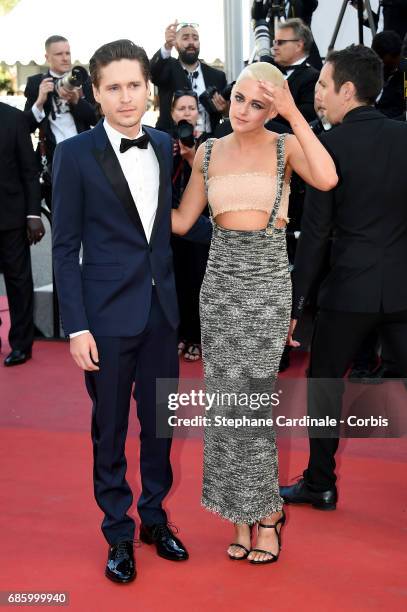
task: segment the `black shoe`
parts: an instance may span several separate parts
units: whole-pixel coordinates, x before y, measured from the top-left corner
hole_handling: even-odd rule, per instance
[[[360,370],[359,376],[357,376],[358,371],[356,369],[356,375],[353,374],[355,370],[352,370],[348,377],[351,382],[360,382],[370,384],[382,384],[385,380],[392,379],[396,380],[401,378],[400,373],[390,369],[382,364],[372,370]]]
[[[106,577],[115,582],[122,583],[127,583],[133,581],[137,574],[135,565],[133,545],[133,540],[126,540],[110,546],[108,552],[108,560],[105,572]]]
[[[32,355],[31,350],[28,351],[14,350],[4,359],[4,366],[9,367],[24,364],[27,360],[31,359]]]
[[[335,510],[338,497],[336,486],[323,492],[314,492],[309,489],[304,479],[302,478],[294,485],[280,487],[280,495],[287,504],[291,503],[296,504],[310,504],[315,508],[322,510]]]
[[[374,370],[367,368],[353,367],[349,373],[348,378],[349,382],[360,383],[365,383],[370,382],[372,375]]]
[[[282,545],[281,544],[281,532],[284,525],[286,521],[286,516],[284,510],[282,510],[282,516],[277,520],[275,524],[264,524],[260,522],[258,524],[258,528],[274,528],[276,532],[278,543],[278,550],[277,555],[271,552],[263,549],[254,548],[249,552],[256,552],[268,555],[268,558],[261,560],[249,560],[249,563],[253,564],[262,565],[277,562],[279,557]],[[278,525],[281,525],[280,529],[277,529]]]
[[[188,553],[181,541],[175,536],[167,523],[160,523],[162,524],[148,525],[141,524],[140,531],[140,540],[147,544],[155,544],[158,555],[168,560],[179,561],[187,560],[189,557]]]

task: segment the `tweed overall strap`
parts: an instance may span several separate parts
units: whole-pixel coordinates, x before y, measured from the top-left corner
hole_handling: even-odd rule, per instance
[[[274,228],[274,224],[277,214],[278,214],[282,196],[284,183],[285,165],[285,141],[287,134],[282,134],[277,141],[277,182],[276,197],[275,201],[270,217],[268,225],[266,229],[266,233],[271,234]]]

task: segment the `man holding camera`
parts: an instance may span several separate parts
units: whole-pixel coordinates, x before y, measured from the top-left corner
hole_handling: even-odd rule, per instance
[[[197,130],[206,134],[212,134],[228,104],[221,94],[227,84],[225,73],[211,67],[199,60],[200,44],[197,24],[185,23],[178,23],[177,21],[167,27],[165,33],[165,44],[153,57],[150,62],[152,82],[158,87],[158,91],[160,106],[160,115],[156,127],[165,131],[171,131],[172,126],[171,111],[171,104],[173,96],[175,90],[190,89],[195,91],[199,99],[199,117]],[[173,46],[178,52],[178,59],[170,57]]]
[[[40,128],[40,137],[39,152],[42,158],[46,157],[47,169],[50,178],[52,160],[55,148],[58,143],[85,130],[96,124],[97,120],[90,82],[86,80],[80,88],[63,86],[60,81],[71,72],[72,66],[69,42],[62,36],[55,35],[48,38],[45,43],[45,56],[50,70],[45,74],[38,74],[28,78],[25,93],[27,99],[25,109],[29,122],[31,133]],[[49,207],[51,198],[50,184],[48,190],[44,189],[44,196]]]

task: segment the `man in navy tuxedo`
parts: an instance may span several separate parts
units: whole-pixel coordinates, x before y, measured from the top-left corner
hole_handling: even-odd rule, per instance
[[[156,379],[171,379],[178,382],[178,362],[176,334],[178,314],[170,241],[171,229],[171,178],[172,150],[170,136],[140,124],[148,98],[149,62],[144,50],[128,40],[119,40],[105,45],[96,51],[90,62],[90,72],[96,101],[100,104],[104,117],[94,129],[78,135],[59,144],[54,157],[53,178],[53,251],[55,274],[64,330],[70,337],[70,350],[75,361],[85,372],[87,390],[93,402],[92,435],[94,454],[94,489],[97,502],[104,513],[102,530],[110,546],[106,571],[107,577],[118,582],[130,582],[136,575],[133,551],[135,524],[128,511],[132,503],[132,492],[126,480],[125,445],[133,380],[141,429],[140,462],[142,490],[138,503],[138,511],[141,518],[140,537],[143,542],[155,544],[159,555],[170,560],[184,560],[188,558],[187,550],[170,529],[162,503],[172,484],[170,457],[171,435],[168,426],[166,406],[156,404]],[[208,225],[195,229],[195,239],[208,239]],[[167,437],[158,437],[156,429],[160,426],[168,429]],[[81,244],[83,248],[82,270],[78,262]]]

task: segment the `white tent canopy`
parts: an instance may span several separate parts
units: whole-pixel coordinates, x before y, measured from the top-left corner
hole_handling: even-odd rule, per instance
[[[198,23],[201,41],[201,56],[210,63],[218,58],[225,60],[224,47],[223,0],[206,0],[202,3],[188,0],[21,0],[19,4],[9,13],[0,19],[0,61],[13,66],[16,62],[27,64],[33,61],[41,66],[44,62],[44,41],[50,35],[59,34],[67,37],[71,44],[73,60],[87,64],[92,54],[101,44],[120,38],[129,38],[145,48],[149,57],[164,43],[164,27],[175,20]],[[343,0],[320,0],[312,22],[313,32],[321,53],[325,56]],[[341,48],[358,40],[356,11],[348,6],[335,48]],[[243,57],[248,58],[249,52],[250,13],[251,0],[233,0],[237,3],[242,2],[243,24]],[[365,44],[370,44],[371,39],[370,32],[365,28]],[[378,0],[371,0],[372,9],[377,10]]]
[[[49,35],[57,34],[67,37],[70,42],[73,60],[86,64],[95,50],[104,43],[121,38],[128,38],[144,47],[149,57],[163,44],[165,27],[174,20],[198,23],[201,41],[201,54],[209,63],[224,56],[223,19],[223,0],[205,0],[204,7],[201,3],[182,0],[176,2],[157,0],[57,0],[20,0],[19,4],[9,13],[0,19],[0,61],[13,66],[16,62],[27,64],[33,61],[41,66],[44,62],[44,42]]]

